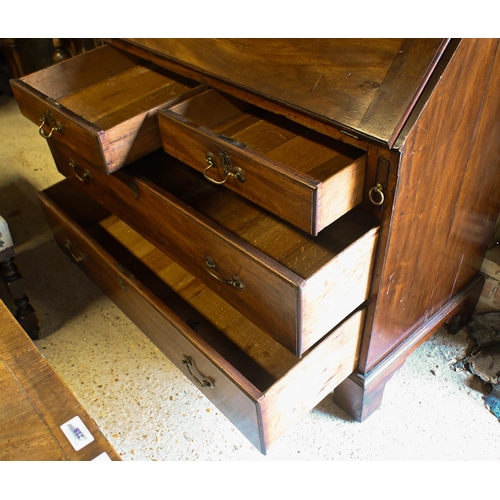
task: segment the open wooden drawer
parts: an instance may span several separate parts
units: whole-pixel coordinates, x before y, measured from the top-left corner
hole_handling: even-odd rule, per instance
[[[23,114],[40,127],[40,134],[50,141],[63,142],[69,145],[90,162],[108,172],[112,172],[139,157],[161,147],[161,142],[156,113],[159,108],[169,105],[192,92],[197,92],[199,84],[141,60],[110,46],[106,45],[11,82],[12,89]]]
[[[67,152],[61,147],[52,151],[58,170],[71,179],[123,220],[293,353],[300,356],[304,353],[367,299],[374,255],[378,234],[378,222],[357,207],[333,223],[315,238],[291,226],[237,194],[206,182],[200,174],[161,151],[150,154],[109,177],[95,171],[85,182],[78,181],[68,163]],[[79,164],[79,172],[92,171],[91,166],[82,160]]]
[[[315,235],[361,202],[366,164],[366,152],[301,126],[283,117],[273,114],[234,98],[210,89],[161,111],[158,116],[164,150],[199,171],[203,172],[208,181],[224,185],[308,233]]]
[[[66,180],[39,194],[39,198],[58,243],[72,258],[160,349],[227,417],[263,454],[290,426],[317,404],[354,370],[360,341],[364,312],[358,311],[330,333],[301,359],[297,358],[240,314],[124,223]]]

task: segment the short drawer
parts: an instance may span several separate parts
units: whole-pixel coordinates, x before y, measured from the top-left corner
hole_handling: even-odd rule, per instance
[[[285,118],[268,112],[210,89],[161,111],[158,116],[164,150],[204,174],[208,181],[224,185],[308,233],[315,235],[361,202],[366,164],[366,152],[303,127]]]
[[[166,355],[227,417],[262,453],[300,418],[316,405],[355,369],[364,313],[358,310],[301,359],[293,355],[119,219],[94,202],[81,191],[66,180],[39,194],[39,198],[58,243],[71,257],[150,338]]]
[[[69,166],[68,156],[72,153],[59,148],[52,151],[59,170],[182,266],[221,297],[296,355],[302,355],[367,299],[374,253],[378,235],[378,223],[358,207],[345,214],[315,238],[291,226],[237,194],[205,182],[202,175],[161,151],[149,155],[109,177],[97,172],[84,183],[76,180],[73,168]],[[80,162],[77,170],[80,178],[92,170],[90,165]]]
[[[106,45],[11,82],[14,94],[24,115],[39,126],[40,134],[48,140],[70,144],[86,159],[109,173],[152,151],[162,147],[156,114],[158,109],[168,105],[196,90],[199,84],[139,60],[110,46]]]

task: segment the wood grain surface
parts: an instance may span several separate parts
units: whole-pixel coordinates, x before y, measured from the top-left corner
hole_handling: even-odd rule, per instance
[[[110,173],[138,158],[161,147],[161,143],[156,115],[158,109],[176,101],[180,97],[193,91],[199,84],[139,60],[110,46],[103,46],[11,82],[12,89],[23,114],[39,126],[42,113],[46,116],[50,113],[63,129],[54,131],[50,140],[70,145],[80,155]],[[48,122],[43,129],[46,136],[51,131],[52,125]]]
[[[41,355],[32,341],[22,329],[1,301],[0,303],[0,460],[19,461],[93,460],[104,452],[113,460],[120,460],[119,456],[74,396]],[[59,427],[76,416],[80,417],[95,439],[77,452]]]
[[[320,121],[334,122],[337,126],[353,133],[374,139],[388,146],[392,145],[407,116],[448,42],[442,39],[227,39],[143,39],[125,39],[135,46],[208,76],[213,77],[277,103],[313,116]]]

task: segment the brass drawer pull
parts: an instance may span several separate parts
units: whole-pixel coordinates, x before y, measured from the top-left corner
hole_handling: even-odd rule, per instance
[[[204,376],[200,374],[200,379],[192,372],[191,367],[195,368],[190,358],[185,355],[183,357],[182,364],[185,365],[189,373],[194,380],[200,387],[207,388],[214,388],[214,382],[208,377]]]
[[[245,182],[246,178],[243,170],[239,167],[232,167],[232,161],[228,153],[224,150],[219,154],[221,165],[223,168],[225,176],[223,180],[219,181],[211,177],[207,174],[208,170],[212,168],[217,168],[217,161],[215,157],[211,152],[207,152],[205,157],[205,161],[208,166],[204,171],[204,177],[211,182],[215,184],[220,185],[224,184],[231,176],[235,177],[237,181],[241,183]]]
[[[54,132],[57,131],[62,133],[63,131],[61,124],[57,123],[50,112],[51,111],[47,111],[48,117],[43,113],[41,119],[41,124],[38,130],[41,137],[47,139],[51,138]],[[47,134],[43,131],[43,127],[50,121],[51,127],[52,127],[49,133]]]
[[[230,279],[226,280],[219,277],[212,271],[216,269],[216,265],[211,258],[212,257],[207,256],[205,262],[205,270],[214,278],[219,281],[228,284],[236,288],[241,290],[245,288],[244,287],[243,283],[238,276],[234,276]]]
[[[117,281],[119,285],[122,290],[122,291],[126,292],[127,291],[127,287],[125,283],[119,275],[116,275]]]
[[[370,200],[374,205],[379,206],[383,204],[385,199],[383,191],[383,186],[379,183],[376,184],[376,185],[369,190],[368,195]]]
[[[80,169],[79,168],[77,164],[74,160],[70,158],[69,160],[69,164],[72,168],[74,172],[75,177],[82,182],[86,182],[91,180],[93,179],[91,174],[87,168],[83,173],[83,176],[78,173]]]
[[[71,241],[68,239],[66,242],[65,246],[68,250],[73,260],[77,263],[79,263],[83,261],[84,259],[84,257],[80,255],[76,256],[73,250]]]

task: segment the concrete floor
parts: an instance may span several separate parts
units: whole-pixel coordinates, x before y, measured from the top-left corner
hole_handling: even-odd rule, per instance
[[[36,198],[36,193],[61,179],[52,161],[48,147],[37,131],[37,127],[21,115],[14,99],[0,94],[0,214],[7,219],[16,245],[16,261],[29,286],[31,300],[39,315],[44,339],[36,342],[38,348],[74,393],[124,460],[219,461],[237,460],[266,461],[289,460],[329,461],[406,460],[440,460],[495,461],[500,459],[500,423],[483,403],[479,386],[471,374],[454,372],[449,364],[464,356],[468,338],[464,331],[453,337],[442,330],[410,356],[404,366],[387,384],[381,408],[362,424],[353,421],[328,397],[291,429],[272,447],[267,456],[261,455],[219,412],[155,347],[127,318],[56,246]],[[0,286],[0,297],[8,306],[12,305],[4,289]]]

